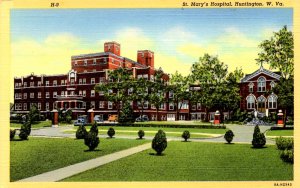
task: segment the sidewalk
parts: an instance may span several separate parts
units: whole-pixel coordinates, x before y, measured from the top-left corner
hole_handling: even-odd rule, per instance
[[[151,143],[147,143],[139,146],[128,149],[114,153],[110,154],[100,157],[86,161],[72,165],[62,168],[48,172],[31,177],[27,178],[17,181],[18,182],[53,182],[61,180],[82,172],[92,169],[117,160],[128,156],[148,149],[151,148]]]

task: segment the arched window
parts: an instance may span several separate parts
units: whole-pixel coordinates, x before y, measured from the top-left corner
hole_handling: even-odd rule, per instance
[[[252,93],[253,91],[253,86],[254,86],[253,82],[252,82],[248,84],[249,88],[249,92]]]
[[[270,84],[272,90],[274,88],[276,84],[275,83],[273,80]]]
[[[263,77],[259,77],[258,82],[258,92],[262,92],[266,91],[266,79]]]
[[[277,107],[277,99],[278,97],[276,95],[272,94],[268,97],[268,108],[271,109],[276,109]]]
[[[255,107],[255,97],[252,95],[250,95],[246,98],[247,102],[247,109],[254,109]]]

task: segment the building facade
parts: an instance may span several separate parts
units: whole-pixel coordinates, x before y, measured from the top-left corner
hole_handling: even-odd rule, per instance
[[[149,50],[141,50],[137,52],[137,61],[121,56],[121,46],[116,42],[106,42],[104,45],[104,52],[100,53],[77,55],[71,57],[71,69],[67,74],[53,75],[30,75],[14,79],[14,105],[13,109],[15,113],[28,113],[32,105],[36,105],[39,110],[48,118],[50,118],[50,114],[53,109],[72,109],[74,119],[81,114],[86,114],[88,110],[93,109],[96,115],[100,115],[105,121],[112,114],[116,114],[117,110],[114,104],[104,98],[104,93],[95,91],[95,85],[101,83],[114,81],[109,76],[109,71],[122,67],[132,72],[133,77],[137,79],[142,78],[150,80],[154,80],[155,69],[154,66],[154,53]],[[255,109],[262,113],[277,112],[277,95],[267,93],[278,82],[280,75],[276,73],[269,71],[261,67],[260,69],[251,74],[247,75],[241,80],[240,87],[240,94],[242,98],[240,102],[240,109],[250,112]],[[142,107],[143,112],[151,120],[175,120],[176,114],[176,105],[170,101],[162,104],[159,110],[158,117],[156,117],[156,108],[147,102],[143,106],[139,105],[137,101],[132,101],[132,106],[137,117]],[[206,114],[205,109],[200,103],[192,104],[187,100],[180,104],[181,108],[178,119],[181,120],[205,120],[207,115],[209,120],[214,118],[214,110]],[[165,93],[166,98],[172,99],[173,95],[172,91]],[[168,74],[164,73],[163,80],[168,82],[169,78]],[[192,86],[191,89],[200,89],[200,86]],[[230,116],[225,112],[224,117]]]

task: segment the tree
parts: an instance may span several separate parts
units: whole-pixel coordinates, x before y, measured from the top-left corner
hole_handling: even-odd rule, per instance
[[[187,141],[190,137],[190,132],[187,130],[185,130],[182,135],[182,139],[183,137],[186,143]]]
[[[254,148],[262,148],[266,143],[266,139],[264,134],[260,132],[260,129],[258,125],[256,125],[254,129],[252,144]]]
[[[206,114],[208,114],[208,110],[212,108],[218,109],[221,113],[221,117],[223,114],[223,112],[226,108],[231,107],[234,103],[238,103],[239,98],[238,97],[238,93],[235,92],[238,90],[238,86],[235,82],[235,79],[240,75],[240,71],[238,70],[227,77],[228,67],[215,56],[212,56],[208,54],[204,54],[204,56],[199,58],[199,61],[193,64],[192,67],[191,79],[195,84],[200,85],[200,91],[190,93],[194,96],[190,97],[195,101],[201,102],[205,107]]]
[[[274,32],[273,36],[268,40],[264,40],[259,46],[262,50],[258,55],[259,57],[255,60],[259,63],[265,63],[269,64],[271,69],[278,69],[281,73],[281,74],[284,79],[288,79],[289,77],[294,75],[294,45],[293,34],[292,32],[287,30],[287,26],[284,26],[282,29],[277,32]]]
[[[128,91],[132,86],[133,80],[131,72],[123,68],[119,68],[109,72],[109,77],[111,81],[111,83],[109,80],[103,83],[97,84],[95,87],[95,91],[98,92],[104,92],[104,96],[108,101],[113,102],[117,110],[119,117],[120,113],[121,105],[126,101],[131,100],[132,96],[128,95]]]
[[[120,116],[118,118],[119,123],[134,123],[135,119],[134,117],[134,113],[133,109],[128,101],[127,101],[123,104],[122,109],[120,113]]]
[[[88,134],[85,135],[84,140],[85,146],[86,144],[89,148],[89,151],[92,151],[99,145],[100,141],[98,135],[98,131],[97,124],[94,124],[90,130]]]
[[[167,140],[165,132],[163,130],[159,130],[156,134],[152,141],[152,147],[157,153],[157,155],[161,155],[162,152],[166,149],[167,145]]]
[[[31,123],[29,124],[31,124],[36,121],[38,121],[40,116],[40,112],[35,104],[31,106],[30,109],[30,110],[27,117],[29,122]]]
[[[288,79],[280,78],[279,82],[276,84],[272,91],[277,95],[278,99],[277,98],[278,106],[279,106],[283,109],[284,113],[284,127],[286,124],[287,118],[287,114],[289,114],[293,113],[294,105],[294,77],[292,76],[291,75]]]
[[[233,139],[234,135],[235,136],[233,132],[231,131],[233,130],[229,130],[225,133],[224,138],[227,142],[228,143],[230,144]]]
[[[268,40],[264,40],[259,46],[262,51],[258,55],[259,57],[255,60],[259,63],[265,63],[269,64],[271,69],[276,69],[280,71],[282,77],[273,90],[273,91],[278,97],[278,105],[284,109],[284,125],[286,122],[286,117],[287,113],[293,109],[294,105],[294,74],[294,46],[293,33],[287,30],[287,26],[285,26],[277,32],[274,32],[272,37]]]
[[[137,102],[137,106],[141,117],[143,116],[144,108],[145,104],[149,104],[149,93],[150,81],[145,78],[140,78],[132,82],[132,86],[133,90],[132,99],[136,101]]]
[[[168,91],[173,93],[173,97],[171,99],[169,96],[169,103],[171,103],[171,102],[175,104],[174,106],[176,110],[176,121],[179,120],[179,113],[184,104],[189,98],[189,87],[190,85],[189,78],[188,76],[184,76],[180,73],[177,70],[174,75],[173,73],[170,80],[170,84],[167,88]]]
[[[158,113],[159,109],[164,102],[166,102],[166,98],[164,94],[165,94],[166,90],[166,84],[164,83],[163,76],[164,74],[162,70],[160,69],[156,71],[155,70],[154,78],[153,82],[151,82],[149,83],[151,90],[149,94],[149,102],[155,107],[156,111],[156,120],[160,120],[158,118]]]
[[[79,139],[84,139],[85,137],[88,133],[86,130],[85,125],[79,125],[79,126],[76,132],[76,138]]]

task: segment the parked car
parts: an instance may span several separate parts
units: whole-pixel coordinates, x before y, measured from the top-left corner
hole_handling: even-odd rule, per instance
[[[117,122],[118,120],[118,115],[110,115],[108,119],[109,122]]]
[[[147,115],[142,115],[144,116],[138,116],[140,117],[136,118],[136,122],[140,122],[149,121],[149,119]]]
[[[81,115],[81,117],[80,115],[74,123],[74,126],[84,125],[88,123],[88,116],[86,115]]]
[[[95,115],[94,120],[97,124],[99,124],[103,122],[103,117],[102,117],[99,115]]]

